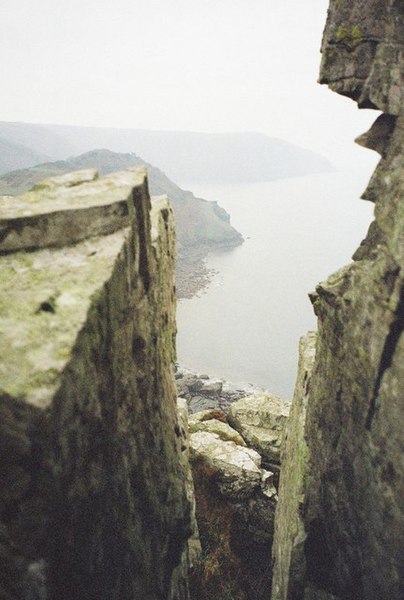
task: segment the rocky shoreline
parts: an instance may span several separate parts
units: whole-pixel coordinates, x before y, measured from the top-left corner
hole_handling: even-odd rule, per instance
[[[185,248],[180,248],[177,255],[175,277],[176,293],[177,299],[190,299],[206,288],[217,271],[206,266],[206,259],[209,253],[213,251],[230,251],[245,241],[241,238],[237,242],[229,243],[214,243],[207,245],[188,246]]]
[[[196,373],[183,367],[177,366],[175,376],[178,396],[187,400],[189,413],[193,414],[205,410],[219,409],[225,412],[227,412],[231,404],[236,401],[247,396],[255,393],[265,391],[261,388],[248,384],[235,385],[221,379],[213,377],[203,373]]]
[[[187,250],[186,256],[179,254],[176,263],[175,281],[176,289],[176,295],[178,299],[190,299],[206,288],[210,282],[212,277],[216,272],[212,269],[208,269],[205,261],[208,251],[205,249],[193,248]]]

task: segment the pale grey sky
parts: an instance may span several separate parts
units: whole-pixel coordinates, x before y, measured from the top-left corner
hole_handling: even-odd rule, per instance
[[[376,116],[375,111],[359,111],[354,102],[336,95],[316,83],[320,59],[319,48],[329,0],[37,0],[2,0],[0,7],[0,50],[2,74],[2,90],[0,100],[0,120],[82,125],[217,132],[236,131],[259,131],[321,152],[337,163],[357,161],[358,165],[377,160],[371,152],[355,147],[352,139],[367,129]]]

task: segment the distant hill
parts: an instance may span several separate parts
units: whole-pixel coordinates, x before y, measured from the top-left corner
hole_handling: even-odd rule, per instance
[[[158,165],[170,177],[179,182],[222,183],[243,183],[276,179],[332,170],[332,166],[327,159],[313,152],[296,146],[285,141],[257,133],[242,133],[208,134],[204,133],[73,127],[48,125],[49,129],[62,136],[81,152],[98,147],[108,148],[117,152],[136,152],[152,163]]]
[[[219,183],[245,183],[290,177],[332,170],[332,165],[325,157],[282,140],[257,133],[240,133],[208,134],[204,133],[64,126],[60,125],[36,125],[21,123],[0,123],[0,136],[16,141],[45,153],[53,159],[64,158],[74,154],[80,154],[96,148],[107,148],[112,151],[120,153],[134,152],[153,164],[157,164],[171,178],[178,182]],[[65,144],[65,150],[63,155],[63,140]]]
[[[12,142],[6,139],[0,138],[0,174],[6,173],[11,170],[29,167],[49,159],[49,157],[36,151],[17,143]]]
[[[11,122],[0,122],[0,138],[6,140],[15,144],[19,144],[41,155],[40,160],[33,164],[37,164],[46,160],[54,160],[63,159],[74,154],[80,154],[76,150],[74,146],[70,145],[69,141],[44,125],[27,123]],[[16,169],[21,167],[20,164],[10,168]]]
[[[216,246],[231,247],[242,243],[242,236],[230,224],[229,215],[216,202],[208,201],[195,197],[191,192],[182,190],[161,171],[134,154],[115,153],[108,150],[94,150],[76,157],[72,157],[67,160],[43,163],[33,167],[13,171],[0,177],[0,195],[16,195],[29,190],[39,181],[45,178],[71,171],[88,168],[97,168],[101,174],[122,170],[134,166],[144,165],[148,168],[150,193],[153,195],[167,194],[174,207],[180,251],[186,248],[211,248]]]

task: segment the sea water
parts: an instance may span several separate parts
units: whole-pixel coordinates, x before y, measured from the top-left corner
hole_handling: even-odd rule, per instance
[[[261,183],[237,185],[206,185],[187,183],[185,187],[200,197],[217,201],[231,214],[231,222],[244,236],[245,244],[231,250],[212,252],[206,260],[207,267],[216,272],[207,288],[195,298],[179,300],[177,314],[178,333],[177,340],[178,361],[182,366],[222,378],[235,383],[250,383],[287,398],[292,398],[297,366],[298,340],[306,331],[316,329],[316,321],[308,295],[320,281],[351,260],[351,256],[365,235],[372,218],[373,204],[360,199],[372,170],[357,172],[353,170],[348,172],[334,172]]]

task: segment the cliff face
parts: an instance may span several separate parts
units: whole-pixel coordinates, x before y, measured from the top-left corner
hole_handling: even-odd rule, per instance
[[[309,400],[312,370],[315,356],[316,334],[312,332],[300,339],[298,373],[292,405],[286,426],[281,455],[281,473],[278,492],[279,498],[276,510],[273,549],[273,592],[272,596],[274,600],[302,598],[304,593],[305,569],[304,545],[306,538],[305,526],[303,521],[302,508],[306,492],[308,465],[308,453],[307,442],[305,438],[305,424],[307,407]]]
[[[320,83],[326,83],[333,91],[354,99],[361,108],[373,108],[392,115],[397,115],[402,111],[403,89],[403,8],[401,0],[358,0],[351,2],[344,0],[331,0],[322,45],[322,61],[320,75]]]
[[[183,438],[177,417],[175,384],[170,370],[174,357],[175,309],[173,278],[174,242],[172,211],[164,197],[150,203],[144,170],[130,170],[98,179],[94,170],[58,177],[38,185],[36,190],[19,197],[2,199],[1,242],[0,346],[1,350],[0,426],[2,484],[0,490],[0,554],[1,560],[0,597],[9,600],[26,598],[77,599],[187,598],[187,541],[190,531],[189,471],[183,455]]]
[[[287,572],[287,586],[278,578],[274,598],[338,598],[346,600],[397,600],[404,597],[404,441],[402,431],[404,412],[404,207],[403,203],[404,181],[403,137],[404,131],[403,95],[404,85],[404,6],[401,0],[359,0],[352,2],[332,0],[322,45],[321,81],[339,93],[351,97],[362,107],[369,107],[384,111],[370,130],[357,141],[376,150],[383,156],[363,197],[375,203],[375,220],[366,239],[355,254],[355,261],[319,285],[312,297],[319,328],[315,362],[308,391],[307,416],[304,426],[309,458],[303,481],[299,526],[300,541],[305,547],[298,567]],[[282,549],[274,547],[275,560],[282,561]],[[282,547],[290,553],[290,544]]]

